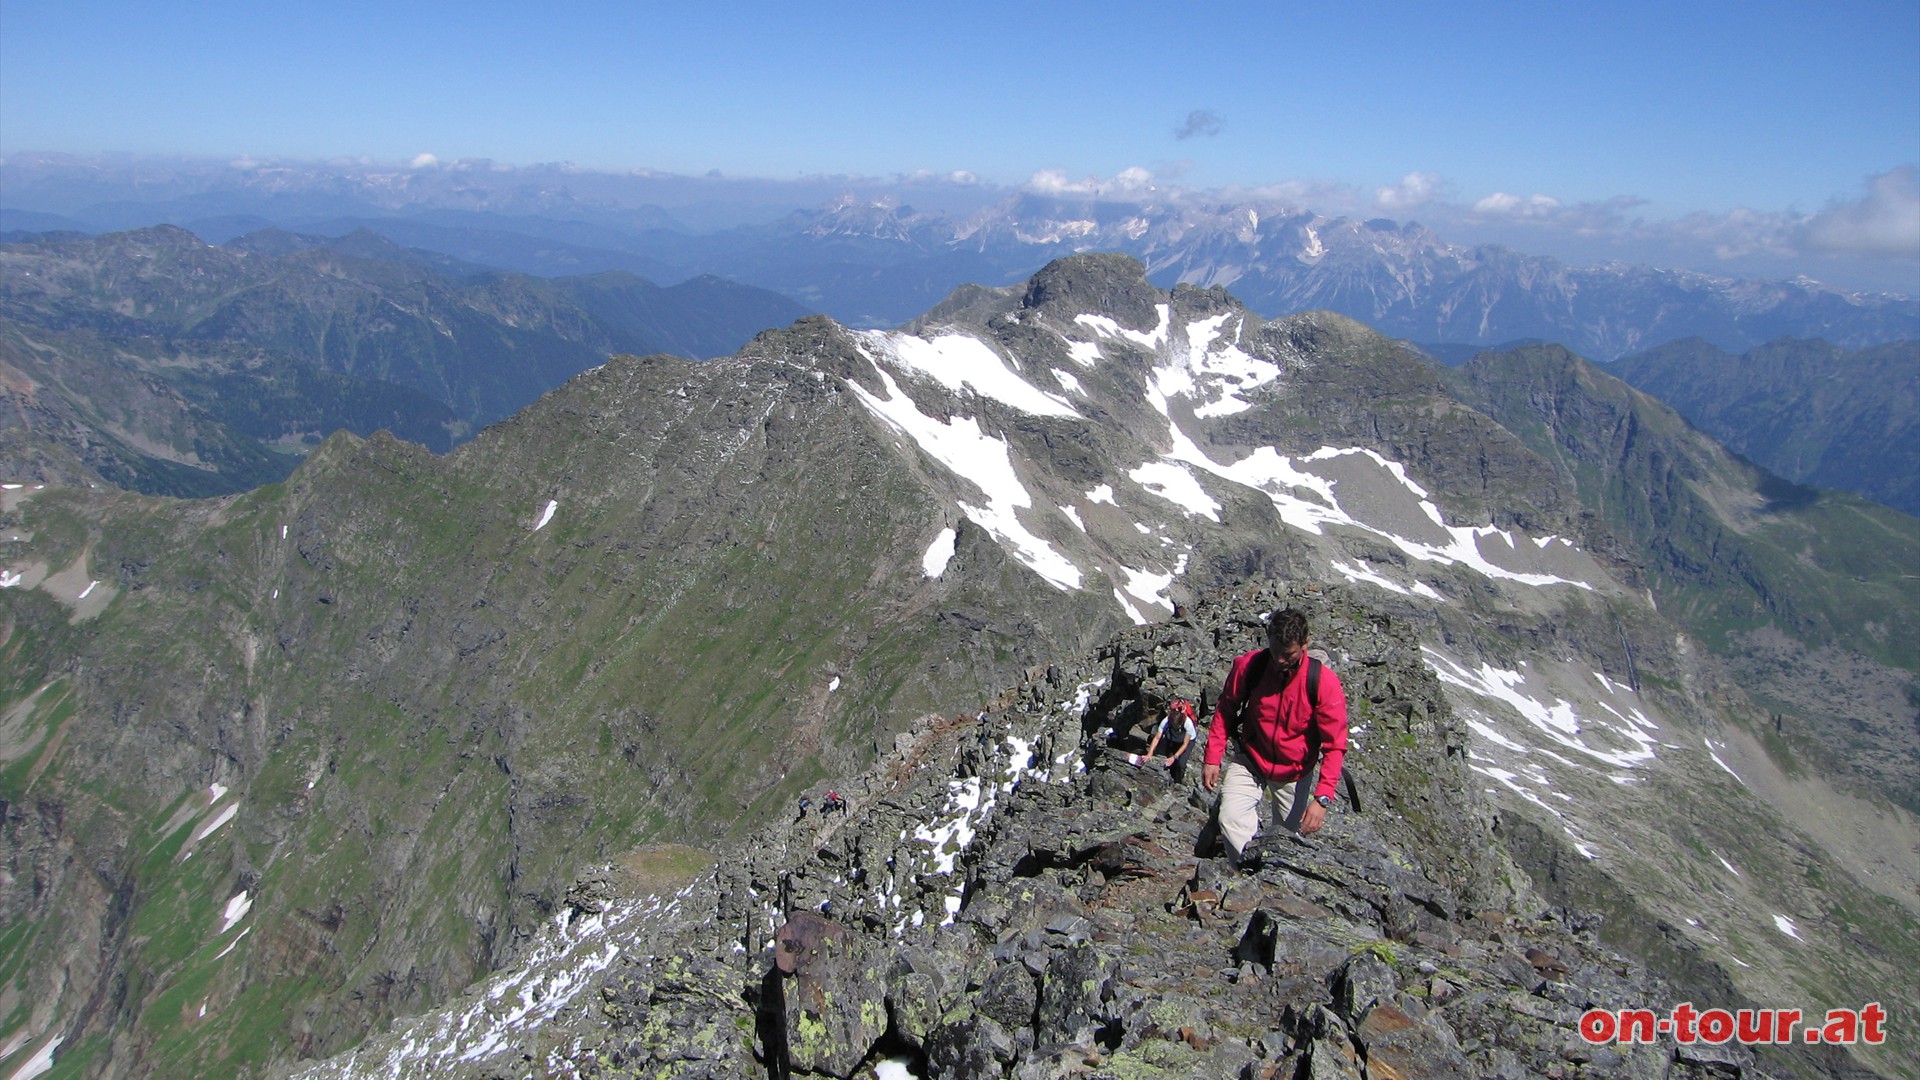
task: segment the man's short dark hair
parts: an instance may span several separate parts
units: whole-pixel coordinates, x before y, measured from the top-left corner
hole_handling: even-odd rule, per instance
[[[1304,614],[1292,608],[1286,608],[1273,612],[1267,623],[1267,634],[1270,641],[1281,646],[1305,644],[1309,638],[1308,620]]]

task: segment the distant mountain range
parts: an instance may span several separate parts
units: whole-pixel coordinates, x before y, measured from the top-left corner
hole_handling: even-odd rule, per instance
[[[381,428],[441,452],[613,354],[667,353],[697,358],[731,353],[764,328],[787,325],[808,311],[769,291],[702,276],[665,288],[623,271],[548,280],[461,263],[445,255],[407,249],[365,230],[329,239],[268,229],[213,247],[179,227],[161,226],[111,235],[58,234],[0,246],[0,453],[11,479],[79,483],[95,478],[149,493],[200,495],[239,490],[286,476],[297,452],[342,429],[368,436]]]
[[[1920,338],[1920,298],[1834,289],[1814,281],[1741,279],[1638,265],[1577,266],[1496,246],[1461,247],[1417,223],[1324,215],[1273,199],[1234,201],[1188,195],[1117,198],[1016,193],[979,209],[917,212],[889,192],[855,192],[797,211],[748,220],[749,205],[726,213],[696,204],[674,212],[633,201],[648,192],[690,198],[690,181],[668,177],[622,177],[549,166],[495,177],[483,169],[356,172],[302,165],[144,173],[137,184],[104,171],[9,161],[9,205],[59,206],[60,213],[0,211],[1,229],[120,229],[171,221],[217,241],[271,225],[330,237],[366,228],[406,246],[440,252],[466,262],[549,277],[621,269],[663,282],[710,274],[776,291],[852,327],[889,327],[912,319],[964,283],[998,286],[1019,282],[1055,257],[1098,251],[1125,252],[1143,261],[1154,284],[1226,285],[1263,317],[1331,309],[1405,340],[1486,346],[1522,338],[1558,342],[1591,359],[1609,360],[1694,336],[1736,352],[1785,336],[1822,339],[1847,349]],[[734,197],[751,205],[756,190],[745,184]]]

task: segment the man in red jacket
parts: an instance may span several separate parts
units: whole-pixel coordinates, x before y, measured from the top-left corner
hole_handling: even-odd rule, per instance
[[[1257,851],[1249,855],[1246,850],[1257,829],[1261,799],[1274,797],[1289,827],[1308,835],[1320,829],[1337,793],[1347,741],[1347,704],[1338,675],[1307,655],[1309,634],[1306,616],[1290,608],[1274,612],[1267,624],[1268,647],[1244,654],[1234,660],[1219,698],[1209,735],[1202,778],[1208,791],[1219,789],[1218,819],[1235,866],[1258,865]],[[1296,800],[1297,782],[1310,774],[1317,756],[1321,766],[1312,800]],[[1235,732],[1229,754],[1229,729]]]

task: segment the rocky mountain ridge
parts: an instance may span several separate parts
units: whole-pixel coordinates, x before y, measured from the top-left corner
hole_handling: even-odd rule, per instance
[[[299,1077],[444,1076],[1225,1077],[1418,1077],[1866,1075],[1837,1048],[1750,1049],[1735,1043],[1590,1043],[1578,1033],[1586,1010],[1670,1009],[1685,993],[1598,944],[1600,916],[1543,902],[1494,841],[1494,814],[1468,769],[1471,741],[1405,623],[1366,609],[1347,588],[1248,588],[1203,597],[1176,619],[1124,632],[1085,660],[1047,664],[971,717],[938,718],[900,737],[872,773],[836,784],[850,807],[839,817],[803,813],[768,826],[683,885],[636,897],[632,878],[613,866],[576,884],[540,958],[335,1060],[299,1071]],[[1260,645],[1260,615],[1282,604],[1306,610],[1348,681],[1359,781],[1322,833],[1302,839],[1271,823],[1258,872],[1239,872],[1214,852],[1198,765],[1174,771],[1128,761],[1178,688],[1212,680],[1236,652]]]
[[[1491,358],[1535,380],[1479,406],[1419,353],[1336,314],[1261,321],[1223,289],[1158,289],[1124,256],[1085,256],[1056,262],[1018,288],[966,288],[906,329],[868,332],[809,318],[715,362],[623,357],[585,372],[443,458],[389,437],[330,439],[285,483],[205,502],[18,485],[0,493],[0,702],[8,947],[0,1028],[29,1057],[59,1038],[63,1066],[83,1075],[251,1074],[349,1050],[391,1017],[421,1012],[536,951],[580,872],[656,842],[722,849],[940,717],[971,712],[1040,661],[1087,654],[1127,625],[1158,625],[1220,583],[1273,580],[1353,589],[1420,641],[1420,665],[1470,732],[1464,769],[1498,811],[1494,839],[1545,902],[1606,915],[1601,938],[1710,1000],[1853,1007],[1862,985],[1907,1009],[1899,971],[1920,948],[1914,820],[1863,774],[1808,767],[1797,740],[1836,742],[1856,713],[1759,703],[1718,654],[1729,629],[1794,638],[1872,610],[1873,624],[1828,645],[1891,688],[1909,685],[1915,610],[1894,514],[1827,495],[1782,503],[1668,411],[1564,352]],[[1730,575],[1697,559],[1737,535],[1750,553]],[[1210,652],[1175,687],[1197,697],[1218,674]],[[1876,528],[1894,545],[1847,546]]]
[[[1738,453],[1795,483],[1852,491],[1911,515],[1920,513],[1920,400],[1920,341],[1907,340],[1863,349],[1844,349],[1820,340],[1779,339],[1734,356],[1701,340],[1681,341],[1626,358],[1609,368],[1610,373],[1670,404],[1687,419]]]

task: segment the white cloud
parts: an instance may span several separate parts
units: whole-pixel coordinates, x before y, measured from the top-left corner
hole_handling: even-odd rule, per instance
[[[1034,173],[1028,180],[1028,187],[1041,194],[1069,194],[1086,193],[1095,190],[1098,181],[1094,178],[1076,182],[1069,180],[1063,169],[1046,169]]]
[[[1514,218],[1551,218],[1562,207],[1562,203],[1553,197],[1541,194],[1523,197],[1497,191],[1474,203],[1474,211],[1488,216]]]
[[[1911,164],[1869,178],[1866,197],[1850,203],[1834,203],[1807,222],[1804,235],[1806,247],[1812,250],[1848,254],[1891,255],[1920,259],[1920,170]]]
[[[1230,203],[1282,204],[1287,206],[1307,208],[1331,216],[1360,210],[1367,202],[1367,197],[1361,189],[1332,181],[1288,181],[1258,186],[1231,186],[1211,192],[1193,191],[1183,193],[1200,201],[1213,198]]]
[[[1641,223],[1629,215],[1631,211],[1644,204],[1645,200],[1630,196],[1619,196],[1596,202],[1568,203],[1549,195],[1537,193],[1527,196],[1496,192],[1482,198],[1466,209],[1471,216],[1483,221],[1555,226],[1588,236],[1629,231]]]
[[[955,170],[944,172],[938,172],[927,169],[920,169],[909,173],[896,174],[893,178],[893,182],[904,186],[951,185],[964,187],[979,186],[981,182],[976,174],[967,170]]]
[[[1030,177],[1027,185],[1030,190],[1043,195],[1092,195],[1109,196],[1142,195],[1156,191],[1155,176],[1149,170],[1136,166],[1125,169],[1110,180],[1104,180],[1091,176],[1079,181],[1070,180],[1063,169],[1049,169],[1038,171]]]
[[[1753,211],[1746,208],[1736,208],[1724,214],[1694,213],[1648,231],[1656,233],[1665,232],[1669,236],[1660,238],[1708,245],[1719,260],[1736,259],[1755,254],[1791,255],[1799,248],[1798,236],[1803,230],[1803,218],[1791,213]]]
[[[1739,208],[1677,215],[1677,210],[1654,211],[1646,199],[1628,195],[1583,202],[1525,187],[1496,189],[1483,196],[1463,196],[1437,174],[1408,170],[1396,180],[1358,184],[1323,177],[1211,189],[1178,186],[1192,163],[1169,160],[1107,176],[1074,176],[1059,168],[1034,173],[1023,187],[1040,195],[1204,209],[1245,203],[1257,207],[1262,220],[1307,211],[1326,216],[1413,219],[1460,247],[1500,245],[1578,265],[1619,262],[1767,278],[1810,277],[1845,288],[1920,293],[1920,169],[1910,162],[1891,166],[1815,210]],[[596,175],[565,165],[514,166],[477,157],[448,162],[426,152],[397,162],[352,156],[305,164],[243,155],[203,162],[256,184],[266,177],[296,176],[308,164],[363,178],[459,172],[484,185],[493,176],[564,174],[570,183],[598,183],[594,196],[618,204],[682,202],[710,207],[740,197],[813,208],[849,189],[868,195],[897,193],[922,211],[946,213],[962,220],[1014,190],[962,171],[932,170],[885,177],[811,175],[787,181],[733,177],[716,180],[646,169]],[[713,225],[740,224],[722,212]]]
[[[1426,205],[1437,196],[1443,184],[1442,178],[1435,173],[1409,172],[1395,185],[1378,187],[1375,194],[1375,203],[1381,210],[1391,212],[1404,212]]]

